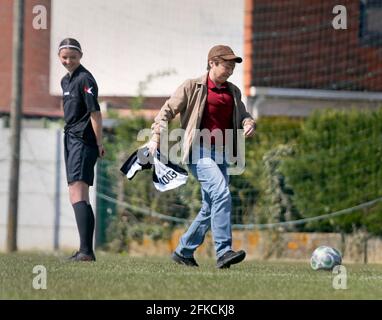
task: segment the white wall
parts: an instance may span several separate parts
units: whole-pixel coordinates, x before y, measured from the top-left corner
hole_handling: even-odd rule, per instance
[[[100,95],[111,95],[124,96],[137,94],[138,84],[151,74],[166,70],[175,70],[176,74],[153,81],[145,93],[148,96],[169,96],[185,79],[196,77],[206,72],[207,54],[212,45],[225,44],[231,46],[237,55],[243,56],[244,0],[112,0],[108,1],[100,0],[52,0],[51,65],[51,94],[61,95],[60,80],[66,71],[60,64],[57,57],[57,49],[61,40],[67,37],[73,37],[79,40],[84,52],[82,63],[94,74],[100,88]],[[242,64],[239,64],[230,80],[243,89],[243,73]]]
[[[65,172],[61,129],[43,129],[29,128],[22,131],[21,140],[20,192],[19,197],[18,224],[18,249],[23,250],[30,250],[35,249],[52,250],[54,246],[55,207],[56,203],[55,197],[56,193],[56,174],[57,162],[56,158],[57,138],[57,132],[59,132],[59,139],[61,146],[60,169],[60,206],[59,249],[77,249],[79,242],[77,228],[73,211],[69,201]],[[6,247],[6,230],[8,210],[8,198],[10,159],[9,129],[4,129],[0,118],[0,251],[4,251]],[[95,198],[92,190],[91,199]],[[94,200],[92,202],[93,208],[95,208]]]

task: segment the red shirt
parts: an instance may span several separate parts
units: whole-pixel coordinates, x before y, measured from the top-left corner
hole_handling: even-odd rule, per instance
[[[209,129],[211,132],[215,129],[221,129],[223,136],[223,142],[224,140],[225,129],[233,129],[233,98],[229,90],[227,82],[223,83],[220,88],[217,88],[214,82],[207,75],[207,82],[208,92],[207,99],[202,118],[201,123],[200,129]],[[211,145],[216,141],[213,135],[211,138]]]

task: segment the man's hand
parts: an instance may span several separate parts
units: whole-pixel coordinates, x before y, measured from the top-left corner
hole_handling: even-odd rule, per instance
[[[251,124],[247,124],[243,126],[244,131],[243,134],[246,138],[254,136],[256,130],[255,129],[255,125]]]
[[[150,140],[150,141],[147,146],[148,149],[151,155],[155,156],[156,152],[156,151],[159,147],[159,142],[157,142]]]

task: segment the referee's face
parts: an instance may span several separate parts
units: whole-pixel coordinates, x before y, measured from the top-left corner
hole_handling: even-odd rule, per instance
[[[71,49],[65,48],[60,50],[59,54],[59,58],[63,66],[67,69],[69,73],[71,73],[80,65],[80,61],[82,57],[82,54],[78,51],[74,49]]]

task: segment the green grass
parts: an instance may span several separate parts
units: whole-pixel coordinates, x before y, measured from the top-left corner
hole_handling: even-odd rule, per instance
[[[97,263],[71,263],[64,261],[64,255],[43,255],[35,253],[0,254],[0,299],[136,299],[141,300],[161,299],[170,300],[185,299],[189,300],[198,299],[242,299],[246,300],[261,299],[382,299],[382,265],[361,265],[353,264],[345,265],[347,270],[347,290],[334,290],[332,284],[334,275],[328,271],[312,271],[308,263],[248,261],[232,266],[231,269],[219,270],[215,268],[215,261],[211,259],[199,260],[200,268],[189,268],[177,265],[168,258],[140,257],[131,257],[127,255],[117,255],[97,252]],[[32,286],[33,278],[38,275],[32,273],[34,265],[44,265],[47,270],[47,290],[35,290]]]

